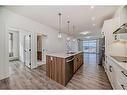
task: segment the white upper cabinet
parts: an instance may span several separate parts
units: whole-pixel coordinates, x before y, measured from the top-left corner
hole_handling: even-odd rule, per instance
[[[104,21],[103,28],[102,26],[102,31],[105,36],[105,54],[107,55],[111,55],[113,51],[113,53],[113,55],[115,51],[111,50],[113,49],[111,47],[115,48],[112,46],[116,45],[114,43],[114,41],[119,40],[127,40],[123,38],[127,38],[127,36],[125,35],[117,35],[117,39],[115,39],[115,35],[112,33],[115,31],[119,28],[120,28],[120,26],[124,24],[126,21],[127,23],[127,6],[122,6],[122,8],[121,6],[115,14],[114,18]]]
[[[119,24],[118,16],[117,18],[109,19],[111,20],[106,20],[103,25],[102,32],[104,33],[105,37],[105,44],[106,46],[112,44],[114,41],[114,37],[113,33],[117,28],[118,30]]]
[[[127,38],[127,35],[119,35],[118,34],[117,39],[115,38],[116,36],[112,33],[115,31],[122,25],[125,23],[127,23],[127,6],[123,6],[121,7],[117,10],[117,11],[114,16],[115,17],[109,20],[104,21],[103,28],[102,26],[102,31],[105,36],[105,40],[106,38],[105,43],[107,45],[109,45],[111,44],[115,41],[113,40],[121,40],[122,39],[127,40],[123,38]]]

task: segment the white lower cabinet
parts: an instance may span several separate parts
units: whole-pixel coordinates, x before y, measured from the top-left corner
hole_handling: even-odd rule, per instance
[[[114,89],[118,89],[116,87],[116,82],[115,69],[110,59],[108,58],[106,65],[107,63],[107,73],[109,80],[111,84]]]
[[[106,57],[105,66],[106,67],[104,67],[110,82],[113,88],[113,89],[120,90],[127,90],[127,71],[123,70],[119,65],[118,67],[118,64],[113,61],[110,57]]]
[[[127,90],[127,71],[123,70],[121,67],[116,64],[115,67],[116,69],[115,70],[116,74],[115,72],[117,79],[116,77],[117,81],[119,88],[126,90]],[[126,63],[125,62],[125,64],[126,64]]]

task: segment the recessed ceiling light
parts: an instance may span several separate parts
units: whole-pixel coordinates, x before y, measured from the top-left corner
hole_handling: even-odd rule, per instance
[[[93,17],[90,19],[94,21],[95,19],[95,17]]]
[[[94,6],[89,7],[92,9],[94,9]]]
[[[94,26],[97,24],[92,24]]]
[[[84,32],[82,32],[79,34],[86,35],[90,32],[86,31]]]

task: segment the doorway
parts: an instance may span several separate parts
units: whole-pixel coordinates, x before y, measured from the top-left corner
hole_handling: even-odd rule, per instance
[[[10,74],[14,74],[14,68],[13,68],[15,64],[16,63],[20,61],[19,56],[19,31],[15,29],[9,29],[8,32],[8,52],[9,56],[8,54],[9,60],[9,72]]]
[[[42,56],[42,35],[37,35],[37,64],[38,66],[42,65],[42,59],[43,61]]]
[[[25,66],[28,66],[26,67],[31,68],[31,35],[30,34],[26,34],[25,36],[24,34],[24,62]]]
[[[39,66],[45,64],[46,64],[46,37],[48,36],[41,34],[37,34],[37,66]]]
[[[12,61],[19,60],[19,32],[15,30],[9,30],[8,37],[8,41],[9,55],[9,61]]]

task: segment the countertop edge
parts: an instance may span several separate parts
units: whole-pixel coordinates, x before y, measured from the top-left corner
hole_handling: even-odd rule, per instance
[[[79,51],[73,54],[69,54],[63,53],[64,54],[60,53],[51,53],[45,55],[50,56],[62,58],[67,58],[75,55],[81,53],[83,53],[83,51]],[[62,55],[61,56],[61,54],[62,54]]]
[[[125,63],[119,62],[116,60],[111,56],[110,57],[112,60],[113,61],[119,66],[123,69],[127,71],[127,67],[126,69],[125,67],[119,64],[127,64]]]

